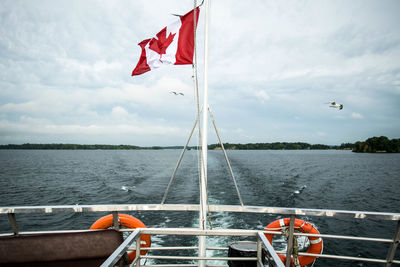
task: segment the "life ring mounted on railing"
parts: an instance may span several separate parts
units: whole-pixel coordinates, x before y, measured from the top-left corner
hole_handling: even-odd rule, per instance
[[[125,227],[133,229],[138,228],[146,228],[143,222],[136,218],[127,214],[118,213],[119,220],[119,225]],[[114,215],[110,214],[100,218],[90,226],[90,230],[99,229],[107,229],[113,226],[113,216]],[[150,247],[151,243],[151,238],[149,234],[141,234],[140,239],[141,247]],[[136,256],[136,251],[132,251],[128,253],[129,259],[129,263],[132,263]],[[147,250],[141,250],[139,255],[145,255],[147,252]]]
[[[311,224],[299,219],[295,219],[294,226],[297,231],[304,233],[316,234],[320,234],[318,230]],[[323,249],[323,242],[321,238],[313,236],[307,236],[310,242],[310,245],[306,253],[321,254]],[[280,231],[285,228],[288,228],[290,224],[290,218],[286,218],[282,219],[276,220],[268,225],[264,230],[267,231]],[[305,266],[310,264],[316,260],[316,257],[312,256],[307,256],[301,255],[303,256],[298,256],[300,266]],[[272,244],[272,240],[275,234],[264,233],[269,242]],[[278,255],[284,264],[286,261],[286,256],[279,254]],[[291,262],[293,262],[293,258],[292,256]]]

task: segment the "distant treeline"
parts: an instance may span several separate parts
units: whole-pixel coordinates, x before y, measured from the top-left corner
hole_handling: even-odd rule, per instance
[[[99,150],[97,149],[106,150],[126,150],[149,149],[162,149],[162,147],[143,147],[128,145],[103,145],[99,144],[91,145],[67,144],[31,144],[27,143],[20,145],[12,144],[4,145],[0,145],[0,149],[38,149],[43,150],[41,149],[56,150]]]
[[[353,152],[380,153],[378,152],[396,153],[400,153],[400,139],[389,139],[385,136],[380,136],[382,137],[375,137],[369,138],[365,141],[363,142],[359,141],[354,144],[354,147]]]
[[[385,136],[377,137],[368,138],[365,142],[359,141],[353,144],[354,143],[343,143],[339,146],[334,145],[312,144],[301,142],[295,142],[291,143],[287,142],[263,143],[234,144],[228,143],[223,144],[225,149],[238,150],[323,150],[328,149],[347,150],[351,150],[354,152],[377,153],[381,152],[392,153],[400,153],[400,139],[390,139]],[[209,149],[221,149],[220,144],[214,144],[209,146]]]
[[[160,149],[182,149],[184,146],[172,146],[164,147],[160,146],[144,147],[128,145],[107,145],[97,144],[91,145],[69,144],[34,144],[27,143],[19,145],[17,144],[0,145],[0,149],[26,149],[35,150],[33,149],[42,150],[130,150],[151,149],[155,150]],[[327,149],[348,149],[350,150],[354,148],[354,144],[349,143],[338,146],[333,146],[318,144],[310,145],[312,144],[298,142],[294,143],[282,142],[283,143],[278,142],[274,143],[260,143],[236,144],[224,143],[224,149],[237,150],[290,150]],[[220,144],[213,144],[208,146],[208,149],[212,150],[217,149],[221,149]],[[198,149],[194,146],[192,147],[188,147],[188,149]]]
[[[314,150],[337,149],[344,149],[351,150],[354,148],[354,144],[348,143],[344,143],[339,146],[326,145],[322,144],[310,144],[302,142],[276,142],[272,143],[259,143],[237,144],[223,143],[225,149],[240,150]],[[214,145],[209,145],[209,149],[221,149],[220,144],[212,144]]]
[[[355,143],[343,143],[339,146],[335,145],[313,144],[310,144],[302,142],[285,142],[263,143],[234,144],[228,143],[223,144],[225,149],[232,150],[326,150],[330,149],[345,150],[351,150],[354,152],[360,152],[373,153],[377,152],[400,153],[400,139],[389,139],[385,136],[379,137],[372,137],[363,142],[359,141]],[[65,144],[28,144],[16,145],[17,144],[0,145],[0,149],[38,149],[61,150],[123,150],[129,150],[150,149],[154,150],[161,149],[182,149],[184,146],[174,146],[164,147],[160,146],[144,147],[128,145],[101,145],[97,144],[93,145]],[[208,146],[208,149],[213,150],[221,149],[220,144],[213,144]],[[188,149],[197,149],[197,147],[188,147]]]

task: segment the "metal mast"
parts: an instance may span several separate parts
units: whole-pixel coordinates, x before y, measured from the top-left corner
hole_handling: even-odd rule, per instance
[[[207,206],[207,138],[208,116],[207,117],[208,109],[208,17],[209,1],[205,0],[205,28],[204,51],[204,82],[203,103],[202,126],[202,139],[201,143],[202,147],[201,166],[200,171],[200,211],[199,226],[201,230],[206,230]],[[199,257],[206,257],[206,236],[199,236]],[[206,261],[200,260],[198,265],[201,267],[205,266]]]

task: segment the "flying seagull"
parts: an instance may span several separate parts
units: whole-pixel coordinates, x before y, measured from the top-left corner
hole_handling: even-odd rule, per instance
[[[171,91],[170,93],[174,94],[175,95],[180,95],[184,96],[184,94],[180,92]]]
[[[331,105],[329,106],[331,107],[336,108],[340,108],[338,109],[341,110],[343,109],[343,104],[339,104],[334,101],[326,103]]]

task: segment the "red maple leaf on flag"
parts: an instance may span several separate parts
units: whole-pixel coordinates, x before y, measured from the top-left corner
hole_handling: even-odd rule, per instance
[[[154,38],[151,39],[149,46],[150,49],[156,52],[161,55],[164,54],[166,54],[166,50],[168,47],[172,42],[176,33],[172,34],[170,33],[168,37],[166,37],[166,33],[167,27],[166,27],[163,29],[156,35],[158,39]]]

